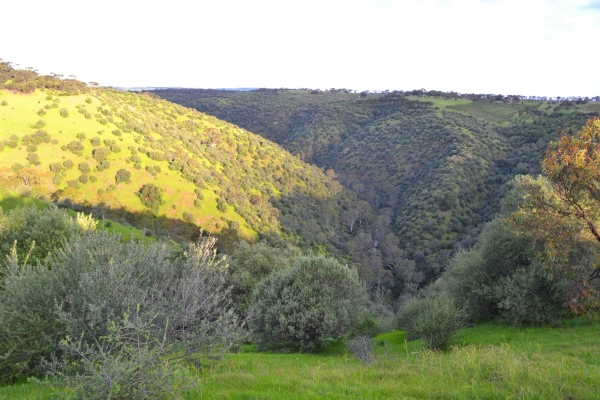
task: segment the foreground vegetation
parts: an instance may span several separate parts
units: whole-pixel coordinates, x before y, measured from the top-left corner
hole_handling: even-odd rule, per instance
[[[490,323],[460,331],[453,342],[453,347],[444,353],[425,349],[421,341],[406,341],[406,333],[399,331],[379,335],[376,340],[385,346],[376,346],[377,360],[372,367],[367,367],[359,361],[339,342],[319,354],[257,352],[254,345],[243,345],[239,353],[229,354],[226,359],[199,370],[194,368],[188,369],[190,375],[200,380],[200,388],[183,395],[189,399],[237,399],[266,398],[273,399],[362,398],[366,399],[407,398],[423,399],[427,398],[462,399],[466,398],[589,399],[597,398],[597,377],[600,372],[600,356],[597,350],[600,345],[599,326],[596,322],[577,319],[567,321],[559,328],[511,328]],[[31,399],[76,398],[72,393],[57,386],[39,386],[28,382],[0,388],[0,398]]]

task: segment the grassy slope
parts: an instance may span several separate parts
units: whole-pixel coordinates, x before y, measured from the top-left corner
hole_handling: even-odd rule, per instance
[[[288,235],[303,237],[303,232],[291,230],[285,223],[306,219],[307,211],[300,208],[276,209],[277,199],[304,198],[303,208],[320,208],[315,202],[334,203],[342,188],[317,168],[304,163],[277,145],[231,124],[166,101],[132,93],[103,89],[91,89],[88,94],[68,95],[50,90],[21,94],[0,90],[0,98],[9,104],[0,107],[0,149],[0,186],[10,187],[18,192],[66,198],[89,207],[122,209],[133,215],[147,211],[135,194],[143,184],[152,183],[164,189],[164,202],[157,214],[168,221],[178,221],[183,224],[185,214],[193,216],[192,221],[209,232],[218,232],[227,227],[237,229],[242,236],[253,240],[260,234],[276,235],[283,231]],[[42,163],[38,166],[27,163],[28,149],[22,142],[23,135],[33,135],[38,129],[31,126],[41,119],[46,124],[42,129],[50,135],[52,141],[38,144],[36,153]],[[113,140],[122,151],[109,154],[110,168],[96,171],[98,164],[92,155],[97,146],[90,143],[93,138],[100,139],[104,148],[106,140]],[[92,169],[87,176],[97,178],[74,189],[67,184],[83,175],[78,169],[80,162],[87,162]],[[75,166],[64,171],[60,183],[53,181],[56,175],[49,170],[50,163],[72,160]],[[131,172],[131,183],[116,184],[115,175],[120,168]],[[78,140],[84,145],[83,153],[78,155],[63,147]],[[24,173],[36,176],[32,191],[19,176]],[[148,155],[153,149],[162,151],[169,160],[157,161]],[[138,155],[141,159],[141,168],[135,169],[128,158]],[[15,148],[8,145],[13,134],[19,138]],[[26,166],[17,173],[13,172],[15,164]],[[320,219],[316,217],[307,222],[319,226]],[[199,187],[202,193],[199,207],[196,192]],[[70,112],[67,117],[61,116],[60,111],[64,108]],[[148,167],[161,169],[157,174],[147,171]],[[218,207],[218,199],[225,200],[226,207]],[[78,133],[85,133],[85,139],[77,139]],[[122,135],[111,134],[118,127]],[[186,232],[192,232],[187,225]]]
[[[64,178],[62,187],[66,188],[66,182],[77,179],[82,174],[77,168],[80,162],[88,162],[92,168],[98,164],[91,156],[90,138],[97,136],[103,140],[108,139],[116,140],[122,151],[118,153],[112,153],[109,159],[111,167],[105,171],[89,173],[98,178],[97,182],[81,185],[75,200],[89,202],[95,204],[102,202],[97,190],[115,183],[114,176],[119,169],[125,168],[132,173],[130,186],[122,183],[117,186],[116,196],[120,204],[133,211],[145,210],[139,199],[134,193],[145,183],[153,183],[162,188],[166,188],[165,203],[157,212],[171,218],[181,218],[182,212],[190,212],[200,221],[214,221],[223,218],[240,222],[243,233],[250,237],[254,237],[254,232],[245,225],[243,219],[230,206],[225,214],[217,210],[214,192],[210,190],[204,190],[205,199],[201,208],[194,207],[193,203],[195,196],[193,183],[186,181],[179,173],[169,170],[167,162],[154,161],[143,154],[143,167],[159,165],[163,171],[154,178],[146,169],[137,170],[124,161],[129,155],[128,146],[138,147],[132,135],[123,135],[121,140],[109,133],[116,127],[102,124],[95,119],[86,119],[84,115],[77,112],[76,105],[82,105],[92,110],[103,103],[103,99],[99,96],[78,95],[53,97],[60,100],[59,108],[47,110],[47,114],[40,117],[35,113],[46,104],[52,104],[53,100],[46,100],[47,92],[37,91],[30,95],[16,94],[4,91],[2,98],[8,102],[8,106],[0,107],[0,138],[7,139],[14,134],[20,137],[35,132],[30,126],[41,119],[47,124],[43,129],[51,134],[53,139],[59,139],[57,144],[39,144],[37,152],[42,162],[40,169],[47,171],[49,163],[69,159],[76,165],[69,170]],[[10,167],[16,162],[27,165],[27,155],[26,146],[21,145],[14,149],[5,146],[0,162],[0,167]],[[61,150],[61,146],[77,140],[76,135],[81,132],[87,133],[86,152],[81,156]],[[70,115],[64,119],[58,111],[63,108],[68,109]],[[91,104],[84,103],[87,97],[93,99]],[[177,211],[171,208],[172,203],[178,205]],[[205,228],[210,230],[215,228],[205,224]]]
[[[258,353],[253,345],[243,346],[240,353],[229,355],[226,360],[203,371],[190,371],[201,378],[201,388],[185,396],[190,399],[343,399],[350,398],[373,399],[423,399],[427,398],[450,399],[480,398],[493,399],[517,398],[538,399],[598,399],[598,377],[600,373],[600,344],[599,325],[578,320],[568,321],[562,328],[512,328],[490,324],[462,330],[455,338],[452,350],[442,353],[423,349],[422,341],[406,342],[406,333],[398,331],[380,335],[376,341],[388,343],[387,347],[377,346],[380,356],[374,366],[367,368],[355,359],[340,342],[320,354],[292,354]],[[68,397],[68,393],[30,384],[23,384],[0,388],[0,398],[22,399]]]

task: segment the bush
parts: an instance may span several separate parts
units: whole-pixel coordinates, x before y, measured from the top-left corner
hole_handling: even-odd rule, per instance
[[[560,299],[564,299],[568,285],[566,279],[555,276],[552,280],[539,264],[538,249],[533,241],[523,236],[517,236],[510,225],[501,218],[489,222],[484,228],[477,243],[471,250],[460,252],[451,260],[440,282],[442,290],[450,295],[456,303],[465,305],[470,321],[479,321],[497,318],[512,325],[525,324],[538,324],[553,321],[560,318],[564,308]],[[585,250],[581,248],[580,255],[586,254]],[[536,294],[536,289],[544,292]]]
[[[38,154],[34,153],[29,153],[27,157],[28,162],[31,164],[36,165],[36,166],[41,164],[41,162]]]
[[[346,346],[352,353],[356,358],[366,365],[370,366],[374,363],[375,359],[375,352],[374,348],[375,344],[375,340],[371,337],[367,336],[358,336],[347,341]]]
[[[0,213],[0,266],[12,251],[13,245],[17,256],[20,260],[34,264],[38,261],[43,261],[51,251],[60,247],[64,240],[81,231],[76,219],[71,218],[67,213],[51,204],[48,209],[42,210],[32,207],[17,208],[5,214]]]
[[[93,183],[97,181],[97,177],[92,175],[90,175],[89,178],[89,180]]]
[[[564,296],[568,289],[568,281],[549,278],[539,260],[534,265],[516,270],[511,275],[501,278],[495,285],[488,289],[490,298],[494,300],[498,307],[498,319],[502,323],[514,326],[521,326],[525,325],[536,326],[555,324],[568,313],[563,306]]]
[[[94,149],[93,153],[93,157],[96,161],[100,163],[108,159],[109,156],[111,152],[109,148],[105,147],[101,147],[101,148]]]
[[[143,205],[150,209],[155,213],[157,212],[160,205],[164,204],[164,201],[162,197],[162,189],[157,186],[153,184],[144,184],[140,190],[137,194],[141,201]]]
[[[86,184],[88,181],[88,177],[85,175],[81,175],[79,178],[79,182],[83,184]]]
[[[4,291],[0,293],[0,355],[0,371],[3,377],[19,377],[44,370],[77,388],[79,398],[152,398],[177,396],[176,380],[172,377],[174,360],[194,354],[212,359],[223,357],[226,351],[244,339],[242,325],[230,309],[229,293],[224,284],[226,268],[213,252],[214,239],[208,239],[190,247],[186,255],[174,257],[164,242],[148,246],[133,242],[122,244],[119,237],[105,232],[88,232],[74,237],[64,245],[63,250],[51,256],[45,266],[23,268],[13,259],[8,263]],[[42,362],[51,359],[55,354],[54,362]]]
[[[130,183],[131,174],[132,173],[127,170],[123,169],[121,169],[117,171],[115,178],[117,184],[121,182]]]
[[[271,247],[262,242],[251,245],[244,241],[240,241],[236,246],[229,260],[229,268],[228,283],[231,287],[236,311],[241,315],[246,315],[248,309],[252,298],[252,293],[257,283],[265,278],[275,271],[289,268],[291,264],[291,255],[289,251]]]
[[[9,103],[5,100],[3,100],[0,104],[0,105],[5,106],[9,105],[7,104]]]
[[[292,268],[275,272],[256,285],[252,297],[251,312],[253,316],[252,325],[260,340],[262,346],[273,344],[289,344],[302,350],[312,350],[325,345],[332,339],[336,339],[352,330],[362,318],[366,310],[365,306],[367,299],[365,290],[360,282],[356,271],[345,266],[333,259],[313,255],[297,257],[294,261]]]
[[[67,109],[66,108],[62,108],[60,111],[60,115],[65,118],[69,116],[69,113]]]
[[[79,164],[79,170],[84,174],[85,174],[89,173],[90,169],[90,167],[88,163],[87,162],[83,162]]]
[[[437,296],[432,298],[414,298],[407,303],[399,313],[399,323],[400,327],[406,330],[411,338],[418,338],[422,339],[427,347],[434,349],[446,349],[452,337],[460,328],[464,326],[466,319],[466,314],[463,308],[456,306],[452,298],[445,296]]]

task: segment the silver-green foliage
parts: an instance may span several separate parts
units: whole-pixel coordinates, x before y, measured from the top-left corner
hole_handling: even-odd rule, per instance
[[[313,350],[326,344],[328,340],[337,338],[350,332],[363,318],[365,314],[367,298],[365,289],[360,282],[356,271],[341,264],[335,260],[319,256],[310,255],[297,257],[294,261],[291,268],[277,271],[255,286],[251,305],[252,325],[259,337],[262,345],[277,344],[288,344],[303,350]]]
[[[34,264],[38,260],[44,260],[51,251],[61,246],[64,241],[86,229],[80,226],[77,221],[54,205],[50,205],[48,209],[43,210],[33,207],[16,208],[5,214],[0,212],[0,265],[10,253],[16,242],[16,253],[22,261],[28,259],[29,263]],[[0,279],[4,273],[0,272]]]
[[[452,298],[440,295],[427,298],[413,298],[402,309],[399,314],[400,327],[406,330],[410,337],[423,339],[426,346],[433,349],[445,349],[449,344],[452,337],[458,330],[464,326],[466,319],[466,314],[463,308],[457,306]]]
[[[104,398],[123,397],[143,398],[160,396],[160,392],[141,396],[148,391],[147,382],[157,379],[157,371],[165,371],[170,358],[180,358],[195,354],[209,358],[222,357],[226,351],[243,339],[243,325],[234,314],[231,305],[229,291],[226,287],[226,265],[215,255],[213,238],[190,247],[184,255],[175,258],[164,242],[148,246],[133,242],[122,244],[117,236],[106,233],[89,232],[75,236],[58,251],[50,256],[45,265],[23,266],[15,255],[7,262],[4,291],[0,292],[0,373],[3,379],[45,372],[54,354],[57,358],[56,363],[70,366],[62,374],[72,377],[71,382],[83,382],[81,388],[87,397],[101,386]]]

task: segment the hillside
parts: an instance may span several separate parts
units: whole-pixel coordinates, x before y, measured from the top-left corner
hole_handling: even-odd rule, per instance
[[[0,77],[4,83],[0,89],[0,185],[21,194],[47,198],[75,209],[85,209],[98,215],[109,214],[152,233],[188,240],[198,235],[198,227],[221,236],[223,245],[240,236],[252,240],[259,237],[269,238],[276,244],[281,238],[304,247],[325,245],[329,219],[341,219],[341,203],[352,201],[352,195],[319,168],[306,164],[277,145],[230,123],[155,97],[91,86],[72,80],[66,81],[53,77],[41,77],[29,70],[13,70],[9,63],[0,63]]]
[[[390,216],[392,229],[409,255],[431,277],[438,275],[450,255],[456,248],[469,247],[474,243],[483,223],[490,220],[499,209],[500,200],[506,189],[505,184],[517,174],[540,174],[539,164],[547,145],[563,129],[579,130],[598,104],[552,103],[545,101],[495,101],[491,99],[457,99],[445,97],[407,96],[398,93],[376,94],[357,94],[342,90],[320,91],[263,89],[241,93],[210,90],[166,89],[153,92],[164,98],[200,110],[244,127],[276,142],[303,159],[335,172],[344,186],[369,203],[381,214]],[[373,239],[369,242],[377,247],[378,238],[376,228],[364,226],[365,231]]]

